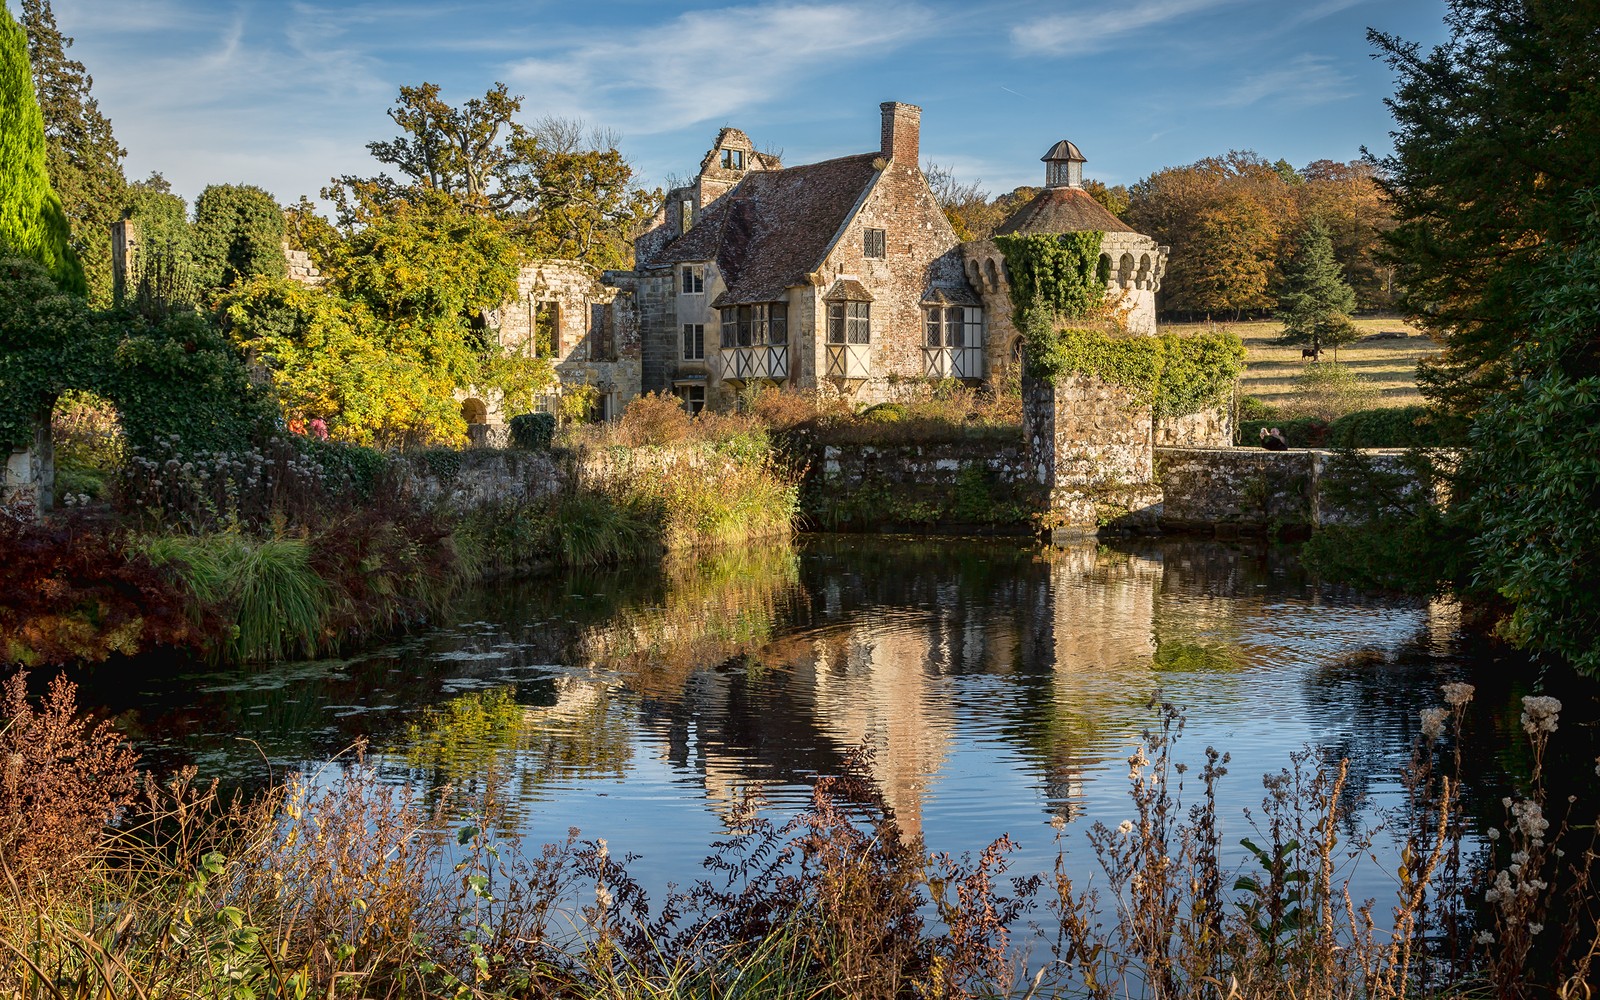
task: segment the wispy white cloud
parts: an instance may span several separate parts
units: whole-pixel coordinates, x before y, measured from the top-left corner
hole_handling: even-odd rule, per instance
[[[127,165],[130,176],[162,171],[179,192],[191,197],[210,182],[248,182],[262,185],[284,200],[315,191],[334,173],[369,169],[363,143],[381,134],[383,111],[394,90],[358,28],[359,10],[297,1],[282,7],[265,8],[242,3],[194,5],[178,20],[170,0],[132,0],[139,17],[103,17],[100,3],[91,11],[79,0],[55,0],[62,31],[78,39],[73,51],[94,73],[96,93],[130,154]],[[151,23],[161,24],[160,45],[150,43]]]
[[[1012,44],[1023,53],[1058,55],[1085,55],[1107,50],[1129,42],[1142,40],[1149,30],[1175,20],[1239,4],[1246,0],[1141,0],[1130,4],[1080,3],[1065,11],[1058,11],[1013,26],[1010,33]]]
[[[796,92],[808,78],[866,58],[881,59],[938,29],[932,12],[912,4],[784,3],[687,12],[665,23],[590,34],[547,55],[516,61],[507,70],[516,87],[529,91],[532,103],[565,115],[604,120],[631,135],[654,134],[702,122],[722,120],[774,98]]]
[[[1340,101],[1358,94],[1350,75],[1338,69],[1331,57],[1303,54],[1278,67],[1244,77],[1209,103],[1218,108],[1238,109],[1259,104],[1269,104],[1284,108],[1299,108]]]

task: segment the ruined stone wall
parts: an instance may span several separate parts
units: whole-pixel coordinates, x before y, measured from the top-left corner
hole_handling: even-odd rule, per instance
[[[3,480],[0,484],[0,508],[10,507],[25,508],[37,511],[49,508],[53,496],[53,469],[43,459],[38,448],[31,447],[10,452],[5,466]]]
[[[305,251],[291,248],[288,243],[284,241],[283,250],[287,268],[286,276],[291,281],[313,288],[320,287],[326,280],[314,263],[310,255]]]
[[[1101,527],[1143,528],[1152,525],[1160,504],[1160,489],[1153,483],[1151,423],[1151,407],[1138,403],[1132,390],[1083,375],[1071,375],[1055,383],[1029,378],[1023,380],[1024,434],[1036,480],[1049,491],[1048,516],[1052,527],[1063,532],[1092,532]]]
[[[613,416],[642,391],[642,348],[636,296],[632,290],[604,284],[596,271],[572,261],[544,260],[525,266],[519,274],[516,294],[502,305],[490,322],[498,328],[502,349],[514,352],[532,352],[536,309],[541,302],[557,303],[557,337],[552,360],[561,384],[553,391],[589,384],[598,388]],[[482,397],[487,409],[489,426],[503,426],[513,414],[507,413],[498,398]]]
[[[1225,403],[1183,416],[1159,418],[1154,423],[1154,446],[1159,447],[1229,448],[1233,445],[1236,426],[1232,404]]]
[[[1320,526],[1346,523],[1359,517],[1361,512],[1341,509],[1328,498],[1328,488],[1341,473],[1333,462],[1336,453],[1324,450],[1294,450],[1279,452],[1245,447],[1237,448],[1159,448],[1155,454],[1155,470],[1165,497],[1160,523],[1171,530],[1214,530],[1260,533],[1285,530],[1303,531]],[[1358,452],[1380,470],[1415,477],[1405,463],[1405,451],[1376,449]]]

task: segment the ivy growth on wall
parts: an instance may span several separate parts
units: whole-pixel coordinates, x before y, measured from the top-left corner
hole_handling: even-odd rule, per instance
[[[1151,405],[1157,419],[1185,416],[1225,401],[1243,368],[1244,348],[1238,337],[1229,333],[1119,337],[1099,330],[1065,327],[1051,331],[1043,358],[1030,357],[1047,376],[1052,381],[1071,374],[1083,374],[1132,389],[1138,401]]]
[[[1102,309],[1105,297],[1104,280],[1096,273],[1103,235],[1099,230],[1055,235],[1045,234],[1025,234],[994,237],[994,242],[1004,255],[1014,308],[1013,319],[1018,330],[1027,330],[1030,317],[1041,315],[1066,319],[1081,319]]]
[[[1025,354],[1024,373],[1030,377],[1053,382],[1068,374],[1084,374],[1133,389],[1140,400],[1151,404],[1157,417],[1181,417],[1222,401],[1243,369],[1244,347],[1236,336],[1224,333],[1189,336],[1119,336],[1085,325],[1107,314],[1105,277],[1097,271],[1104,233],[1091,231],[1056,235],[1015,235],[994,237],[994,242],[1004,255],[1014,308],[1013,319],[1022,336]]]

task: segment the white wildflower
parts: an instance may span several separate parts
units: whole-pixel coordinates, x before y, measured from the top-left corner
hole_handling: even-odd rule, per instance
[[[1495,940],[1494,934],[1487,930],[1483,930],[1474,939],[1475,943],[1482,945],[1486,945],[1493,944]]]
[[[1451,682],[1443,685],[1441,689],[1447,704],[1452,707],[1460,707],[1471,700],[1475,691],[1474,685],[1462,682]]]
[[[1498,828],[1490,828],[1487,832],[1487,836],[1490,841],[1497,841],[1500,836],[1500,832]]]
[[[596,903],[598,908],[602,911],[608,910],[614,901],[611,893],[603,883],[598,883],[596,887]]]
[[[1534,800],[1522,800],[1512,805],[1512,812],[1519,830],[1535,843],[1542,843],[1543,836],[1550,823],[1543,817],[1540,805]]]
[[[1429,708],[1421,711],[1421,724],[1423,735],[1428,738],[1436,740],[1442,737],[1444,723],[1448,716],[1448,710],[1440,708]]]
[[[1562,707],[1561,702],[1553,697],[1541,696],[1528,696],[1523,698],[1523,711],[1521,717],[1521,723],[1525,731],[1532,735],[1555,732],[1557,728],[1557,720]]]
[[[1124,820],[1119,825],[1118,830],[1119,834],[1126,835],[1132,832],[1134,828],[1134,825],[1131,820]]]
[[[1540,923],[1530,923],[1528,928],[1531,935],[1538,935],[1545,927]]]

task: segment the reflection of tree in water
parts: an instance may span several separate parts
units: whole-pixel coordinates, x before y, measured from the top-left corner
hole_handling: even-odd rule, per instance
[[[562,596],[533,605],[533,629],[554,629],[566,638],[559,659],[568,671],[515,685],[501,685],[451,698],[409,723],[385,761],[406,767],[410,779],[432,789],[449,785],[473,801],[488,798],[517,820],[522,805],[547,797],[547,788],[580,779],[620,779],[631,764],[639,696],[682,698],[696,669],[737,657],[768,643],[797,596],[798,571],[794,550],[786,546],[718,552],[669,562],[660,574],[637,574],[651,579],[648,587],[614,588],[605,576],[570,580]],[[655,601],[638,602],[640,589],[648,589]],[[508,635],[489,642],[505,646]],[[618,589],[634,600],[619,601]]]
[[[787,544],[723,550],[695,557],[668,560],[663,569],[664,585],[658,602],[628,604],[582,632],[574,649],[574,661],[620,672],[628,686],[645,694],[680,691],[690,672],[740,656],[770,641],[801,601],[798,556]]]
[[[1388,782],[1409,762],[1410,748],[1420,733],[1420,711],[1442,705],[1441,685],[1453,681],[1471,682],[1477,690],[1468,708],[1460,743],[1464,781],[1460,789],[1465,812],[1479,832],[1504,822],[1503,798],[1526,785],[1534,763],[1520,723],[1522,697],[1534,694],[1554,695],[1564,704],[1560,725],[1545,754],[1545,780],[1553,803],[1572,795],[1579,796],[1579,815],[1594,814],[1596,754],[1600,752],[1600,704],[1594,683],[1554,664],[1541,669],[1525,656],[1487,638],[1465,634],[1442,637],[1429,628],[1390,652],[1366,649],[1335,660],[1310,675],[1305,686],[1309,710],[1338,728],[1316,749],[1329,760],[1350,759],[1349,788],[1358,795]]]
[[[466,693],[428,710],[407,725],[401,747],[384,756],[384,765],[405,767],[409,780],[434,792],[448,786],[463,802],[491,804],[513,823],[520,820],[525,805],[544,799],[546,788],[580,779],[621,779],[632,757],[632,706],[614,700],[615,688],[603,682],[558,676],[547,687],[553,701],[547,704],[520,704],[517,689],[510,685]]]

